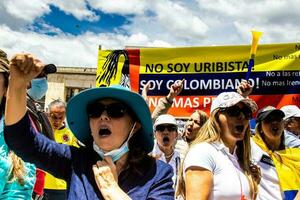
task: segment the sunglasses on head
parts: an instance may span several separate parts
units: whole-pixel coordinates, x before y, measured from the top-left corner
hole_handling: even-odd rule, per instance
[[[162,132],[166,129],[168,130],[166,131],[173,132],[171,131],[176,131],[177,129],[178,128],[174,125],[168,124],[166,125],[157,125],[156,127],[156,131],[158,131]]]
[[[227,116],[234,117],[239,117],[242,112],[243,114],[247,120],[251,119],[253,117],[253,113],[252,113],[251,109],[245,106],[241,108],[239,106],[235,105],[236,106],[232,106],[227,108],[221,108],[220,111],[225,112],[229,115]]]
[[[97,118],[101,116],[104,111],[106,111],[107,115],[111,118],[120,118],[124,116],[128,110],[126,106],[127,105],[125,105],[121,103],[114,103],[107,105],[105,105],[101,103],[94,103],[87,106],[87,113],[89,118]]]

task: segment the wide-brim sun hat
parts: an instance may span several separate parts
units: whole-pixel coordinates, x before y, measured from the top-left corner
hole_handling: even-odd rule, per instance
[[[79,93],[70,99],[69,103],[68,101],[66,112],[67,122],[70,129],[77,138],[77,139],[83,143],[87,142],[90,137],[91,139],[91,132],[89,124],[89,120],[87,112],[87,106],[91,103],[101,99],[111,98],[112,99],[118,100],[126,104],[134,113],[137,118],[141,124],[142,131],[136,134],[144,134],[140,137],[142,141],[140,141],[143,145],[145,151],[148,153],[152,151],[154,143],[152,122],[151,115],[149,108],[143,97],[139,94],[131,91],[129,89],[119,85],[114,85],[112,86],[87,89]]]
[[[220,93],[215,99],[214,98],[211,106],[210,113],[211,113],[218,108],[227,108],[235,105],[241,102],[242,103],[243,103],[248,107],[251,109],[252,113],[255,113],[257,110],[257,104],[252,99],[246,98],[245,98],[238,93],[236,92],[222,92],[224,93]]]

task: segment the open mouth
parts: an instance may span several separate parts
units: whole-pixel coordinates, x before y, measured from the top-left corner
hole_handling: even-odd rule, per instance
[[[108,128],[101,128],[99,131],[99,135],[102,136],[108,136],[112,133],[111,132]]]
[[[244,130],[244,125],[238,125],[234,128],[240,133],[242,133]]]
[[[168,144],[170,142],[170,138],[166,136],[164,137],[163,138],[163,142],[164,144]]]
[[[274,132],[278,132],[279,128],[277,127],[273,127],[270,129]]]

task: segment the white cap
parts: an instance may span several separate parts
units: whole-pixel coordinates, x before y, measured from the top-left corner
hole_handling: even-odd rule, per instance
[[[172,124],[176,126],[176,127],[178,126],[175,117],[169,114],[163,114],[161,115],[156,119],[153,127],[154,129],[155,130],[158,125],[165,124]]]
[[[210,113],[212,113],[215,109],[220,108],[227,108],[237,104],[237,103],[241,102],[243,103],[250,108],[253,113],[256,112],[257,108],[257,104],[252,100],[247,98],[245,98],[236,92],[222,92],[224,93],[220,93],[213,101],[211,106]]]
[[[295,105],[285,105],[287,106],[283,106],[280,110],[282,110],[284,112],[285,116],[283,119],[285,120],[291,117],[300,117],[300,109]]]

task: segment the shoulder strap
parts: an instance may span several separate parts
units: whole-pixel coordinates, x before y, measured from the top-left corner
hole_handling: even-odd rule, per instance
[[[41,107],[38,102],[34,101],[28,94],[27,97],[27,108],[30,116],[32,117],[33,121],[38,129],[40,130],[37,130],[47,137],[52,140],[54,140],[54,137],[53,130],[50,123],[49,119],[47,115],[41,108]],[[38,107],[37,105],[38,103]]]

